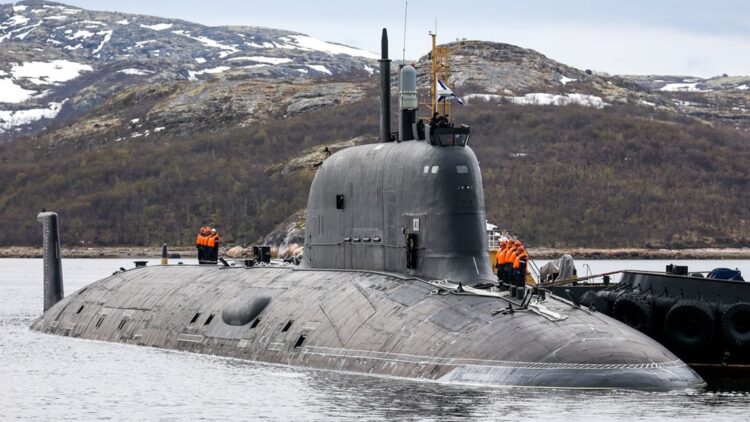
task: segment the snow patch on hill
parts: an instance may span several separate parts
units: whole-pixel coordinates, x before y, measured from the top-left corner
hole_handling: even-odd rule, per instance
[[[261,63],[265,63],[275,65],[289,63],[293,61],[292,59],[286,58],[271,57],[257,56],[244,56],[240,57],[236,57],[228,59],[227,61],[253,61]]]
[[[48,108],[8,111],[0,110],[0,133],[3,133],[14,128],[32,123],[42,119],[53,119],[57,116],[68,99],[58,103],[54,102],[49,103]]]
[[[89,38],[95,35],[95,33],[87,30],[78,30],[78,31],[74,33],[65,37],[69,40],[73,40],[81,38],[84,39]]]
[[[21,103],[32,97],[37,92],[35,91],[25,89],[17,85],[10,79],[0,79],[0,103]]]
[[[219,66],[214,68],[206,69],[199,71],[188,71],[188,75],[189,75],[188,79],[192,81],[196,81],[199,79],[196,77],[205,74],[216,74],[224,72],[232,68],[228,66]]]
[[[706,92],[696,87],[700,82],[695,82],[693,83],[671,83],[667,84],[660,89],[660,91],[673,92]]]
[[[123,69],[118,71],[118,73],[122,73],[127,75],[131,75],[144,76],[149,75],[153,73],[152,71],[144,70],[133,68],[126,68],[128,69]]]
[[[363,57],[371,59],[376,59],[380,58],[377,54],[367,51],[319,40],[306,35],[289,35],[291,36],[279,38],[282,39],[291,39],[293,43],[304,49],[325,52],[331,54],[344,54],[356,57]]]
[[[170,23],[161,23],[157,24],[151,25],[140,24],[140,27],[153,30],[156,31],[161,31],[172,28],[174,24]]]
[[[571,78],[569,78],[563,75],[561,75],[560,79],[560,83],[564,86],[568,83],[577,81],[577,79]]]
[[[222,44],[219,42],[211,39],[204,36],[200,36],[196,37],[190,35],[189,31],[179,30],[175,30],[177,31],[172,31],[172,33],[186,37],[195,40],[208,47],[221,49],[220,57],[223,58],[229,55],[241,51],[235,46],[233,46]]]
[[[30,82],[37,85],[48,85],[55,84],[72,80],[76,78],[82,73],[88,71],[93,71],[93,68],[89,65],[63,60],[53,60],[49,62],[27,62],[19,64],[17,63],[12,65],[11,73],[15,79],[26,79]]]
[[[519,105],[534,105],[538,106],[549,105],[559,106],[574,105],[578,105],[586,107],[591,107],[600,109],[609,105],[603,101],[601,97],[590,95],[573,93],[569,94],[560,95],[545,93],[530,93],[523,96],[506,96],[494,94],[468,94],[463,97],[467,102],[476,99],[488,102],[492,101],[497,102],[506,102]]]
[[[102,41],[95,50],[91,51],[93,55],[97,55],[102,49],[106,43],[110,41],[113,33],[112,29],[107,31],[103,31],[98,33],[98,35],[104,35],[104,39]]]
[[[318,72],[325,73],[329,75],[332,75],[332,72],[324,66],[322,65],[307,65],[307,67],[314,70]]]

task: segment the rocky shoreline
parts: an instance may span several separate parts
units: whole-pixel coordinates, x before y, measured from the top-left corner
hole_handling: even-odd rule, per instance
[[[68,247],[63,247],[61,253],[64,258],[161,258],[162,247],[134,247],[76,247],[72,248]],[[34,247],[8,246],[10,247],[0,247],[0,258],[42,258],[42,248]],[[170,255],[176,254],[183,258],[197,258],[197,252],[195,248],[181,247],[176,247],[168,251]]]
[[[750,248],[713,248],[691,249],[656,249],[634,248],[604,249],[588,248],[529,248],[530,256],[536,259],[555,259],[565,254],[570,254],[575,259],[750,259]],[[120,247],[77,247],[71,248],[63,247],[61,256],[69,258],[159,258],[161,254],[161,247],[147,247],[124,246]],[[8,246],[0,248],[0,258],[42,258],[42,249],[35,247]],[[188,247],[176,247],[169,250],[169,254],[176,254],[183,258],[197,258],[196,249]],[[231,248],[222,248],[221,254],[227,256],[233,255],[225,253]]]

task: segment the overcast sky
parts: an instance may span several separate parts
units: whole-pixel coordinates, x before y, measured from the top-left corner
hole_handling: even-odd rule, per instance
[[[539,51],[549,57],[579,68],[622,74],[675,74],[710,76],[725,73],[736,75],[750,75],[750,0],[715,0],[711,1],[673,0],[467,0],[455,1],[433,0],[409,0],[406,57],[415,58],[425,53],[429,47],[428,31],[433,29],[437,17],[439,41],[445,42],[461,38],[506,42]],[[391,56],[401,55],[403,40],[404,0],[331,0],[325,1],[255,0],[68,0],[63,3],[90,9],[117,11],[182,19],[208,25],[244,25],[273,27],[301,32],[329,41],[338,42],[378,52],[380,28],[388,27],[391,44]]]

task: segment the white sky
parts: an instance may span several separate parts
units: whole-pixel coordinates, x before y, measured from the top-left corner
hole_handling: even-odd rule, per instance
[[[750,0],[728,0],[703,1],[689,0],[518,0],[409,0],[406,58],[417,58],[429,49],[428,31],[433,29],[437,17],[439,40],[445,42],[460,38],[504,42],[539,51],[551,58],[576,67],[621,74],[680,74],[706,77],[724,73],[739,75],[750,75]],[[265,26],[301,32],[324,40],[338,42],[378,52],[380,28],[388,27],[392,58],[400,57],[403,43],[404,0],[332,0],[326,1],[258,0],[68,0],[64,3],[90,9],[117,11],[182,19],[207,25],[234,25]]]

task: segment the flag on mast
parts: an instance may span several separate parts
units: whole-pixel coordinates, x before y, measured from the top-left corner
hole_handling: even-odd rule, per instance
[[[455,99],[458,104],[465,105],[462,99],[454,94],[454,92],[449,88],[447,86],[443,81],[437,79],[438,86],[437,93],[438,97],[437,102],[443,102],[447,100]]]

